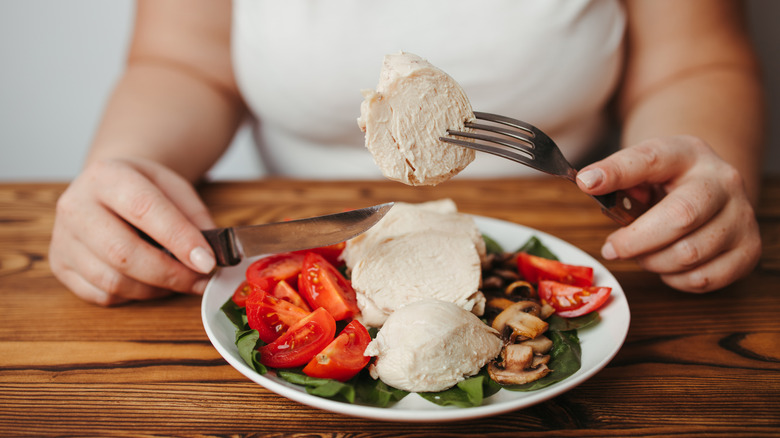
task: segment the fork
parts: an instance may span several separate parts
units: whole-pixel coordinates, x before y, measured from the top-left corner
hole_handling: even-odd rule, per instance
[[[468,122],[464,125],[475,132],[467,132],[451,130],[447,131],[448,136],[439,137],[441,141],[462,146],[502,157],[525,165],[548,174],[564,178],[576,184],[577,170],[568,162],[552,139],[539,129],[532,125],[509,117],[483,112],[474,112],[476,119],[491,123]],[[648,206],[632,197],[624,191],[621,190],[603,195],[591,195],[601,206],[604,214],[623,226],[627,225],[647,210]],[[471,141],[463,138],[473,139],[478,141]]]

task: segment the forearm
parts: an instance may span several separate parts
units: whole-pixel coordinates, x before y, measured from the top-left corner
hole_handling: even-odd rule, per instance
[[[106,158],[142,158],[154,160],[174,170],[193,182],[200,177],[217,159],[229,144],[243,116],[243,107],[238,99],[217,87],[204,84],[203,80],[174,65],[169,65],[151,60],[140,60],[130,64],[109,102],[89,155],[88,162]]]
[[[626,147],[649,138],[683,134],[699,137],[709,144],[719,156],[737,169],[743,178],[748,196],[754,205],[757,201],[762,170],[761,160],[764,142],[764,108],[760,82],[754,70],[735,66],[720,66],[716,65],[681,75],[663,86],[651,91],[624,111],[622,143]]]
[[[626,72],[618,95],[618,105],[624,128],[622,145],[631,146],[645,139],[684,134],[697,136],[709,144],[721,158],[736,168],[744,179],[749,199],[755,204],[759,191],[764,133],[764,105],[757,58],[747,35],[743,5],[737,0],[627,0],[628,23]]]

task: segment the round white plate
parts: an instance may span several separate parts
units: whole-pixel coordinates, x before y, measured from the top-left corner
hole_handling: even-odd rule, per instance
[[[235,342],[235,328],[220,309],[243,279],[245,270],[253,260],[247,260],[236,266],[220,269],[209,282],[203,297],[201,310],[204,327],[211,342],[228,363],[251,380],[280,395],[303,404],[329,411],[359,417],[395,421],[424,422],[451,421],[490,416],[534,405],[564,393],[590,378],[608,364],[621,348],[629,329],[630,313],[624,292],[612,274],[595,259],[583,251],[556,237],[527,227],[504,221],[474,215],[476,223],[481,231],[498,242],[507,251],[516,250],[532,236],[536,236],[566,264],[593,266],[596,285],[612,287],[612,298],[599,312],[602,320],[596,325],[579,331],[582,350],[582,366],[575,374],[562,381],[537,391],[521,392],[502,390],[485,400],[481,406],[469,408],[443,407],[427,401],[416,394],[410,394],[392,407],[384,408],[335,401],[308,394],[303,387],[291,384],[277,377],[273,371],[261,376],[247,365],[239,355]]]

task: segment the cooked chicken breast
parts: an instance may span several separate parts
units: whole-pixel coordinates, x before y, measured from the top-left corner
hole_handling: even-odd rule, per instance
[[[451,303],[431,299],[414,302],[398,309],[387,320],[375,339],[370,343],[365,352],[366,356],[376,356],[376,360],[369,368],[372,376],[393,387],[412,392],[433,392],[448,389],[467,377],[474,375],[488,362],[498,356],[502,347],[498,332],[485,324],[476,316]]]
[[[365,325],[377,327],[382,326],[388,316],[404,305],[428,298],[433,298],[453,303],[467,311],[475,310],[481,314],[484,309],[484,296],[478,290],[481,278],[481,263],[477,252],[470,237],[466,235],[449,233],[436,230],[423,230],[388,238],[371,248],[370,252],[351,269],[352,285],[356,292],[358,305],[361,309],[361,320]]]
[[[361,260],[370,256],[371,250],[378,244],[387,239],[418,231],[435,230],[456,234],[463,234],[470,237],[481,260],[484,260],[486,253],[485,243],[480,231],[470,216],[458,212],[455,204],[450,198],[416,204],[396,202],[392,209],[373,227],[362,234],[348,241],[341,257],[350,269]]]
[[[376,90],[364,90],[358,126],[365,132],[365,144],[381,171],[387,178],[410,185],[436,185],[454,176],[474,160],[475,152],[470,149],[440,141],[439,137],[446,135],[447,129],[466,130],[464,123],[475,118],[466,94],[457,82],[444,72],[417,55],[402,52],[385,56]]]

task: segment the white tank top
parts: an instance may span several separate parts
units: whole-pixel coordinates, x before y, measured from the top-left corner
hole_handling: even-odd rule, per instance
[[[599,140],[605,125],[604,109],[617,84],[621,69],[625,15],[619,0],[488,0],[479,2],[454,0],[404,0],[382,1],[350,0],[235,0],[233,15],[232,47],[235,72],[241,92],[254,118],[254,134],[266,174],[318,179],[382,178],[355,120],[360,115],[361,89],[375,89],[384,55],[402,50],[422,56],[454,78],[465,90],[475,111],[498,113],[534,124],[554,138],[570,161],[575,162]],[[533,174],[536,170],[486,154],[480,154],[460,175],[472,177],[491,177]]]

